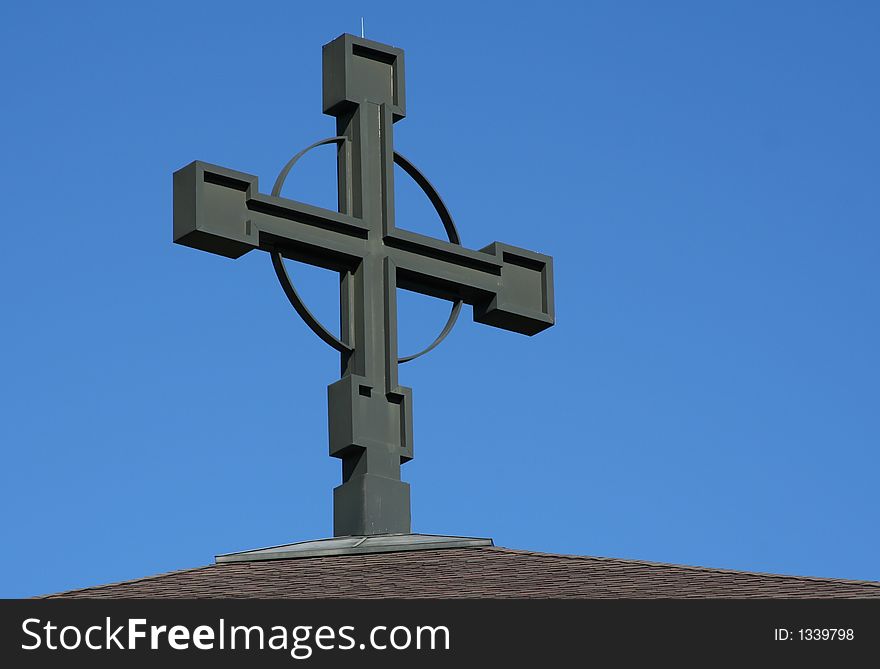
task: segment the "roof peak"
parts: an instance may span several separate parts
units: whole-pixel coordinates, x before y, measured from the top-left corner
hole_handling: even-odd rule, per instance
[[[484,538],[402,533],[391,534],[336,537],[292,543],[264,548],[218,555],[214,557],[216,563],[259,561],[298,558],[394,552],[494,546],[492,538]]]

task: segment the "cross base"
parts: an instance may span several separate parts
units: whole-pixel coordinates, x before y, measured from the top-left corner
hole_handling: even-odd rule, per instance
[[[398,534],[408,534],[411,530],[410,503],[410,485],[405,482],[369,473],[354,476],[334,489],[334,536]]]

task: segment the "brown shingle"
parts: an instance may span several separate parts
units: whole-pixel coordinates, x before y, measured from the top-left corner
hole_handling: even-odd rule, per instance
[[[606,558],[538,553],[491,546],[406,552],[332,556],[219,564],[57,594],[48,597],[90,598],[880,598],[880,583],[874,582],[764,574]]]

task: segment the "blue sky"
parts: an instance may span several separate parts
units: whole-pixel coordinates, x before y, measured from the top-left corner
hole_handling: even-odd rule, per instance
[[[786,573],[880,580],[877,473],[880,462],[880,188],[880,7],[870,2],[704,2],[447,3],[429,8],[421,3],[6,3],[0,10],[0,67],[4,93],[0,139],[6,239],[0,248],[0,445],[1,597],[27,596],[207,564],[214,554],[328,536],[339,462],[326,456],[326,386],[337,378],[337,355],[314,336],[289,308],[264,253],[233,261],[171,244],[171,172],[197,158],[258,175],[265,190],[291,154],[334,131],[332,119],[321,114],[321,46],[343,32],[358,32],[364,15],[367,37],[405,48],[408,117],[395,126],[397,148],[425,171],[451,208],[465,244],[476,249],[496,240],[549,253],[555,258],[557,325],[533,339],[472,323],[469,308],[450,338],[431,355],[401,369],[401,381],[414,389],[415,459],[403,468],[413,491],[414,531],[491,537],[506,547]],[[335,163],[330,149],[311,153],[288,180],[284,194],[325,206],[335,205]],[[429,342],[446,318],[446,304],[400,291],[401,352],[411,352]],[[291,263],[290,271],[314,312],[338,324],[336,276]],[[397,224],[433,236],[444,234],[426,199],[399,173]]]

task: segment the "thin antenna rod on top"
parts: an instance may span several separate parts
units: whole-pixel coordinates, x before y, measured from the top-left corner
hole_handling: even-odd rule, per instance
[[[364,30],[364,17],[361,17],[361,37],[363,38],[365,37]]]

